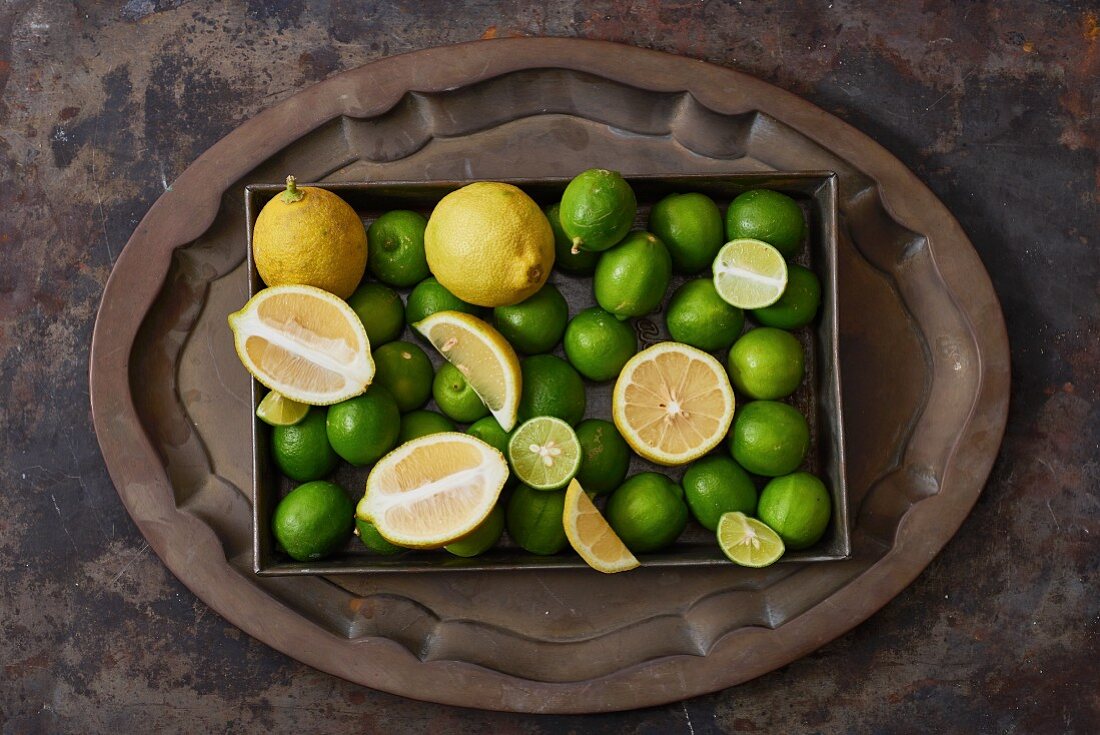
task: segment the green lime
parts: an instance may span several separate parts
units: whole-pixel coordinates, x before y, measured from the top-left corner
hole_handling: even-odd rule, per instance
[[[670,194],[655,204],[651,210],[647,229],[655,234],[668,248],[674,269],[680,273],[695,274],[710,266],[719,250],[726,240],[721,212],[712,199],[702,193]]]
[[[625,478],[628,470],[631,453],[628,445],[612,422],[600,419],[587,419],[578,424],[576,431],[582,454],[581,464],[576,479],[587,493],[604,494],[611,492],[621,484]]]
[[[345,545],[350,537],[354,527],[355,505],[340,486],[326,481],[312,481],[299,486],[286,495],[276,506],[272,521],[272,530],[277,541],[290,557],[298,561],[312,561],[328,556]]]
[[[450,363],[444,363],[436,374],[432,386],[432,393],[437,405],[442,412],[456,422],[467,423],[475,421],[489,414],[489,410],[467,381],[459,369]]]
[[[397,444],[402,444],[417,438],[431,434],[445,432],[455,431],[455,425],[450,419],[437,412],[426,410],[417,410],[404,414],[401,418]]]
[[[561,226],[559,214],[560,204],[555,203],[544,210],[553,232],[555,241],[555,266],[564,271],[577,275],[591,275],[595,268],[599,257],[598,253],[592,251],[580,250],[576,253],[572,253],[572,242]]]
[[[806,230],[805,220],[801,209],[795,200],[785,194],[765,189],[756,189],[742,193],[731,202],[726,214],[726,240],[749,238],[765,241],[787,257],[791,257],[800,249]]]
[[[339,457],[330,445],[326,430],[326,410],[322,408],[311,408],[303,420],[291,426],[277,426],[272,429],[272,456],[280,472],[291,479],[302,482],[319,479],[329,474],[337,465]]]
[[[372,523],[355,518],[355,534],[370,551],[382,555],[392,555],[404,551],[404,548],[393,544],[384,538],[377,530]]]
[[[506,456],[510,434],[503,429],[494,417],[487,416],[478,420],[469,426],[466,433],[484,441]]]
[[[655,472],[643,472],[629,478],[612,493],[606,505],[605,516],[614,531],[632,552],[649,552],[659,550],[673,543],[685,528],[689,515],[688,508],[677,492],[676,484],[663,475]]]
[[[390,393],[382,386],[372,385],[365,393],[329,407],[327,417],[327,430],[328,440],[337,454],[352,465],[361,466],[373,464],[395,446],[400,428],[400,413],[396,402]]]
[[[637,338],[632,326],[599,307],[592,307],[581,312],[571,320],[566,328],[563,342],[564,350],[571,364],[585,377],[594,381],[610,380],[618,375],[624,365],[637,352]]]
[[[522,392],[518,412],[519,421],[523,421],[539,416],[553,416],[561,419],[572,426],[577,424],[583,417],[586,409],[586,395],[583,380],[574,368],[561,358],[551,355],[537,355],[521,360]]]
[[[375,283],[361,285],[347,301],[365,327],[371,347],[376,348],[397,338],[405,327],[405,311],[399,293],[383,285]]]
[[[709,352],[728,349],[740,334],[744,325],[744,311],[729,304],[720,297],[711,279],[697,279],[683,283],[673,294],[669,301],[666,312],[666,323],[672,339]]]
[[[788,264],[788,279],[786,288],[778,301],[769,306],[753,310],[753,317],[760,323],[766,326],[787,329],[793,329],[809,324],[815,317],[821,302],[821,287],[819,279],[811,270],[795,264]]]
[[[458,311],[474,315],[480,315],[481,311],[478,307],[463,301],[452,294],[433,277],[429,277],[418,284],[408,295],[405,310],[406,321],[410,324],[414,324],[439,311]]]
[[[778,250],[767,243],[759,240],[743,238],[730,241],[723,246],[716,257],[712,267],[714,286],[721,297],[731,305],[745,309],[756,309],[772,305],[780,299],[786,287],[788,276],[788,268],[783,256]]]
[[[506,522],[508,533],[513,541],[528,552],[540,555],[551,555],[562,551],[568,544],[563,522],[563,515],[565,503],[565,490],[549,491],[536,490],[520,483],[514,490],[508,501],[506,511]]]
[[[445,546],[445,550],[456,556],[463,557],[472,557],[480,555],[498,543],[504,531],[505,519],[505,512],[499,503],[493,507],[486,519],[471,532],[465,536]]]
[[[496,307],[493,311],[493,325],[517,351],[528,354],[548,352],[560,341],[568,320],[568,306],[563,296],[552,284],[546,284],[532,296],[515,305]]]
[[[427,219],[418,213],[406,210],[395,210],[383,214],[371,224],[367,231],[368,241],[368,265],[370,272],[383,282],[398,287],[410,287],[426,278],[430,275],[425,255],[424,236]]]
[[[387,344],[373,351],[372,355],[376,366],[374,383],[385,387],[395,399],[399,410],[403,413],[423,406],[431,395],[434,370],[430,360],[423,350],[415,344],[404,341],[396,341]]]
[[[275,391],[269,391],[261,401],[256,410],[256,416],[265,423],[272,426],[289,426],[299,423],[308,414],[310,406],[287,398]]]
[[[757,568],[768,566],[776,561],[783,555],[785,548],[782,540],[778,534],[761,521],[747,516],[742,512],[729,512],[722,515],[717,524],[717,540],[724,554],[732,561],[742,566]]]
[[[577,473],[581,460],[581,448],[576,435],[571,426],[560,419],[549,416],[538,416],[525,422],[514,430],[509,441],[507,456],[514,472],[521,482],[537,490],[553,490],[564,487]]]
[[[698,460],[688,467],[681,481],[688,506],[699,523],[709,530],[715,530],[723,513],[732,512],[755,513],[757,493],[754,483],[746,471],[730,458],[718,455],[709,455]]]
[[[728,364],[731,381],[734,387],[751,398],[769,400],[788,396],[798,388],[804,376],[804,358],[802,346],[794,336],[784,330],[768,327],[760,327],[747,332],[734,343],[728,354]]]
[[[600,306],[620,319],[647,314],[659,306],[663,299],[671,278],[671,260],[667,250],[661,241],[650,233],[635,231],[626,236],[619,244],[601,255],[594,276],[594,288],[596,300]]]
[[[561,227],[572,243],[574,249],[593,251],[603,251],[613,246],[627,234],[633,222],[637,207],[636,197],[631,187],[618,172],[602,169],[590,169],[579,174],[567,185],[560,203],[559,216]]]
[[[802,463],[809,449],[810,435],[807,420],[794,408],[781,402],[761,400],[750,402],[740,407],[735,416],[728,440],[729,450],[734,459],[745,469],[754,474],[773,477],[790,473]]]
[[[831,498],[823,482],[815,476],[807,472],[798,472],[770,480],[761,493],[757,510],[758,517],[778,533],[787,547],[793,550],[805,549],[816,543],[823,536],[831,517]]]

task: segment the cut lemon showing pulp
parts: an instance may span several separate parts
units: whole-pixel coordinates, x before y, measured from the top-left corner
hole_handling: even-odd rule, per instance
[[[718,294],[729,304],[744,309],[756,309],[772,305],[781,297],[787,285],[788,275],[786,261],[777,249],[760,240],[744,238],[730,241],[721,249],[713,262],[713,281]]]
[[[578,473],[582,454],[579,441],[571,426],[560,419],[548,416],[538,416],[525,422],[513,433],[508,445],[508,455],[512,466],[519,480],[530,487],[540,490],[554,490],[565,486]]]
[[[310,406],[287,398],[275,391],[270,391],[261,401],[257,408],[256,416],[271,426],[290,426],[298,423],[307,416]]]
[[[714,357],[698,349],[677,342],[662,342],[643,350],[628,361],[617,378],[612,397],[612,412],[615,425],[636,453],[654,462],[665,465],[680,465],[698,458],[719,444],[726,435],[734,414],[734,395],[725,369]]]
[[[385,539],[400,546],[415,548],[434,548],[446,545],[470,533],[489,515],[508,476],[508,465],[500,452],[481,440],[465,434],[446,432],[424,436],[404,444],[380,459],[368,476],[365,494],[358,504],[356,514],[359,519],[371,523]]]
[[[473,390],[482,400],[505,431],[514,429],[521,390],[521,377],[519,361],[514,349],[497,330],[482,320],[470,315],[455,311],[441,311],[433,314],[413,325],[440,353],[462,373]]]
[[[751,518],[740,512],[728,512],[721,515],[717,528],[717,540],[724,554],[732,561],[743,566],[757,568],[767,566],[778,560],[785,551],[784,543],[775,531],[757,519]]]
[[[355,312],[343,300],[318,288],[300,285],[284,285],[264,289],[251,298],[241,310],[228,316],[229,324],[234,334],[236,351],[245,368],[263,385],[294,401],[310,405],[329,405],[362,394],[373,378],[375,369],[366,332]]]
[[[563,519],[564,529],[569,542],[586,563],[594,569],[606,573],[612,573],[630,570],[638,567],[640,563],[615,533],[577,481],[572,480],[566,492]]]

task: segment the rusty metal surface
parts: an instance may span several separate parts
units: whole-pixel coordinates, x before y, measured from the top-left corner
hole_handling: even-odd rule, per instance
[[[133,0],[125,5],[9,3],[0,8],[0,189],[9,192],[0,232],[6,264],[0,271],[0,428],[0,667],[0,718],[5,732],[373,731],[656,732],[810,731],[825,732],[1092,732],[1100,728],[1098,545],[1098,301],[1100,178],[1096,108],[1100,29],[1092,3],[964,5],[901,3],[887,15],[867,6],[609,3],[592,6],[474,3],[458,17],[443,3],[349,6],[339,3],[217,5]],[[493,35],[575,35],[624,41],[736,66],[805,96],[871,134],[916,171],[959,217],[987,266],[1004,304],[1013,346],[1014,400],[1005,445],[986,492],[956,538],[906,593],[857,630],[789,667],[729,691],[647,711],[589,718],[536,718],[460,710],[381,695],[314,671],[268,649],[222,621],[174,580],[147,548],[116,499],[92,435],[86,395],[87,346],[97,299],[118,250],[148,206],[201,151],[256,111],[329,74],[396,52]]]

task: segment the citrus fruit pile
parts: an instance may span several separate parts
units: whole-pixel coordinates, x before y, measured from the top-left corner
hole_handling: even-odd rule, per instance
[[[802,469],[810,444],[810,424],[787,400],[804,383],[805,359],[797,331],[813,323],[821,302],[821,285],[812,270],[791,262],[802,249],[807,230],[799,203],[782,193],[760,189],[740,193],[725,210],[703,193],[671,194],[651,206],[647,230],[632,230],[639,206],[630,184],[615,171],[594,168],[573,178],[558,202],[543,208],[510,183],[477,182],[448,193],[428,215],[403,209],[383,213],[366,226],[358,213],[332,192],[293,181],[262,208],[253,233],[253,259],[266,286],[228,319],[244,367],[269,390],[256,415],[271,428],[271,456],[280,473],[299,484],[276,505],[271,526],[280,548],[297,561],[315,560],[343,550],[354,533],[371,554],[392,555],[407,549],[442,549],[459,557],[475,557],[508,540],[534,555],[557,554],[570,546],[592,568],[611,574],[640,566],[638,556],[674,545],[692,519],[715,536],[726,556],[745,567],[767,566],[788,550],[808,548],[824,535],[831,517],[831,497],[823,481]],[[590,278],[595,305],[574,311],[551,279],[554,270],[568,278]],[[365,491],[358,503],[330,478],[341,462],[365,469]],[[669,338],[641,349],[635,321],[662,309]],[[611,383],[611,406],[589,406],[589,387]]]

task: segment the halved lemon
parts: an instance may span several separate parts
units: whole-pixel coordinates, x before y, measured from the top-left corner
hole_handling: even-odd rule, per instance
[[[698,458],[720,443],[727,433],[733,417],[735,400],[725,369],[712,355],[677,342],[662,342],[647,348],[630,359],[623,368],[613,390],[612,407],[614,423],[634,451],[645,458],[662,465],[680,465]]]
[[[563,518],[564,529],[569,542],[574,549],[590,567],[604,573],[615,573],[636,568],[640,565],[638,561],[613,530],[577,481],[572,479],[566,491]]]
[[[264,289],[251,298],[240,311],[229,315],[228,320],[234,335],[236,351],[245,368],[263,385],[296,402],[312,405],[330,405],[363,393],[374,377],[375,369],[366,332],[360,320],[346,302],[319,288],[301,285],[284,285]]]
[[[404,444],[380,459],[368,476],[365,494],[358,504],[356,514],[360,520],[370,522],[385,539],[400,546],[415,548],[434,548],[446,545],[470,533],[488,516],[499,496],[510,471],[503,454],[480,439],[455,431],[424,436]]]
[[[514,349],[496,329],[477,317],[455,311],[441,311],[433,314],[413,325],[440,353],[462,373],[473,390],[482,400],[505,431],[514,429],[521,392],[521,375],[518,357]]]
[[[788,276],[786,261],[777,249],[763,241],[749,238],[731,240],[723,246],[713,261],[713,283],[720,297],[731,305],[745,309],[756,309],[772,305],[781,297],[787,286]]]

